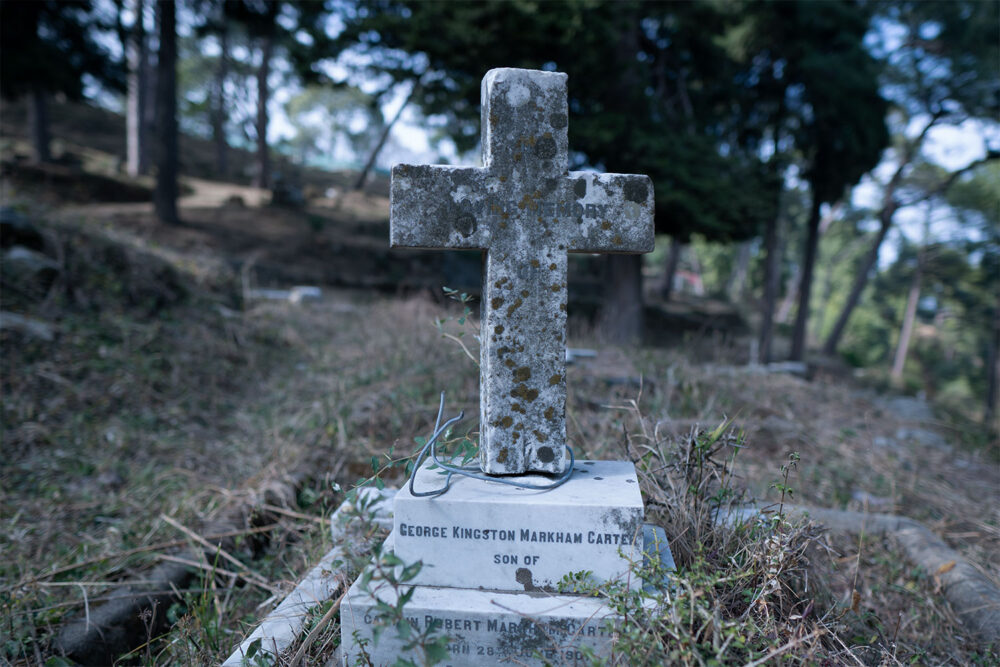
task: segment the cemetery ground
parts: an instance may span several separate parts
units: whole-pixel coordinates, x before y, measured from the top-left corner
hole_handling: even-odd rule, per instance
[[[332,201],[317,200],[305,212],[261,205],[264,194],[242,186],[189,179],[180,227],[156,225],[148,204],[121,202],[127,183],[95,202],[69,168],[50,179],[20,179],[5,167],[3,198],[30,227],[19,239],[53,264],[15,275],[4,261],[3,310],[27,317],[1,329],[3,389],[0,600],[4,659],[14,664],[56,664],[66,627],[99,612],[127,583],[140,584],[160,565],[181,565],[193,575],[163,595],[164,604],[128,623],[130,651],[120,664],[208,664],[222,660],[330,546],[327,518],[354,483],[380,469],[385,484],[402,484],[402,466],[387,464],[416,450],[413,438],[430,432],[440,390],[447,392],[447,410],[476,414],[478,370],[461,345],[475,353],[476,316],[464,318],[463,304],[440,297],[433,261],[387,250],[387,200],[377,190]],[[742,489],[761,506],[779,503],[902,515],[922,522],[993,583],[1000,579],[1000,496],[996,446],[971,424],[843,374],[820,375],[811,380],[745,366],[748,342],[736,333],[706,328],[671,337],[672,345],[614,349],[602,346],[584,317],[570,315],[570,346],[600,349],[597,359],[579,361],[568,370],[568,431],[578,457],[638,461],[651,521],[665,525],[682,574],[670,611],[621,639],[623,650],[636,662],[704,663],[716,655],[737,663],[766,658],[791,664],[991,664],[999,650],[975,639],[942,595],[949,564],[931,572],[911,562],[892,534],[851,531],[822,532],[791,517],[739,532],[716,525],[711,509],[722,488]],[[303,645],[308,664],[324,664],[340,638],[335,616]],[[323,298],[299,303],[253,298],[258,286],[319,285]],[[666,327],[648,332],[649,343],[669,337]],[[224,546],[205,555],[199,538]],[[319,622],[330,603],[314,612]]]

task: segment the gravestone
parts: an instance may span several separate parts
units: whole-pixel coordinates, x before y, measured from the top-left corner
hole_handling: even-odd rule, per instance
[[[517,474],[529,471],[559,473],[566,469],[565,376],[567,253],[639,253],[653,250],[653,186],[648,176],[568,172],[567,77],[564,73],[495,68],[485,76],[482,87],[483,168],[399,165],[392,169],[390,241],[394,248],[478,249],[485,251],[481,304],[480,405],[480,465],[487,474]]]
[[[568,252],[647,252],[653,249],[653,187],[647,176],[568,172],[567,77],[561,73],[498,68],[487,73],[482,88],[483,168],[398,165],[391,173],[391,244],[397,248],[478,249],[484,252],[480,378],[480,466],[485,473],[523,484],[539,484],[537,473],[560,474],[567,471],[565,411],[566,269]],[[403,613],[417,632],[433,625],[449,636],[447,664],[535,663],[534,655],[560,660],[581,658],[584,647],[606,656],[612,637],[611,626],[622,621],[599,598],[556,594],[560,580],[569,573],[587,571],[592,581],[641,586],[630,565],[650,556],[671,562],[663,533],[643,524],[643,504],[634,466],[630,462],[576,461],[569,480],[546,491],[501,483],[498,478],[455,477],[448,492],[435,497],[419,496],[404,488],[394,498],[393,528],[386,545],[404,564],[422,563]],[[374,643],[378,610],[396,603],[398,592],[388,585],[366,585],[362,576],[350,589],[341,608],[343,658],[348,665],[365,651],[375,664],[393,662],[407,642],[389,629]],[[415,472],[414,484],[421,489],[439,488],[442,472],[427,463]]]

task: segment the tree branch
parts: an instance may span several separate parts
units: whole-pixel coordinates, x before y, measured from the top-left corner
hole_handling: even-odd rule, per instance
[[[986,156],[970,163],[964,167],[953,172],[945,179],[935,187],[927,191],[922,195],[906,202],[898,204],[900,208],[914,205],[945,193],[954,183],[960,176],[982,165],[998,159],[1000,159],[1000,151],[994,151],[992,150],[987,152]]]

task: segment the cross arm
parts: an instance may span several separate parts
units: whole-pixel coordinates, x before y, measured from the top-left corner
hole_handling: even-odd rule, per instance
[[[392,168],[390,195],[390,246],[394,248],[430,248],[479,249],[485,247],[489,232],[483,209],[486,205],[486,177],[482,169],[431,165],[400,165]]]
[[[650,253],[654,247],[654,195],[652,180],[645,175],[622,174],[599,174],[587,172],[569,172],[569,180],[575,183],[576,205],[578,225],[570,232],[567,245],[569,252],[612,253]]]

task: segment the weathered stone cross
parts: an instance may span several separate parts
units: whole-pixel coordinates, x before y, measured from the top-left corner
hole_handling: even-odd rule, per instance
[[[568,172],[568,133],[567,76],[562,73],[515,69],[493,69],[484,76],[481,95],[484,168],[396,165],[391,174],[391,246],[397,248],[480,249],[485,251],[482,297],[480,383],[480,466],[489,474],[516,474],[531,471],[561,473],[567,464],[565,412],[566,394],[565,368],[567,252],[600,253],[641,253],[653,250],[653,186],[648,176]]]

